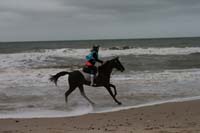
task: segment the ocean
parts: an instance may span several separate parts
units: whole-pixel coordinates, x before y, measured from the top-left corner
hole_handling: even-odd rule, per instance
[[[149,105],[173,101],[200,99],[200,38],[196,37],[192,38],[171,38],[149,39],[129,39],[107,40],[93,40],[71,41],[62,41],[18,42],[0,42],[0,118],[26,118],[49,117],[60,117],[75,116],[90,113],[96,113],[112,111]],[[123,103],[120,106],[115,103],[105,88],[101,87],[96,88],[85,86],[86,95],[95,103],[95,106],[90,105],[80,94],[77,88],[68,98],[68,102],[66,105],[64,98],[64,94],[68,88],[68,77],[67,75],[59,79],[57,87],[48,80],[50,76],[61,71],[69,71],[78,70],[83,67],[85,60],[85,56],[89,53],[90,49],[94,44],[100,45],[99,55],[101,59],[105,61],[113,58],[119,56],[121,62],[125,68],[125,72],[113,71],[110,83],[115,84],[118,92],[117,99]]]

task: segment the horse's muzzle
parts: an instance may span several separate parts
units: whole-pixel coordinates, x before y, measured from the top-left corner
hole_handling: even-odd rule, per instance
[[[125,68],[123,68],[119,70],[122,72],[125,71]]]

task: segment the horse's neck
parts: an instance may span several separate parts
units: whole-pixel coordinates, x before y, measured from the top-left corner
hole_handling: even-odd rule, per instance
[[[102,67],[99,72],[99,75],[103,75],[109,78],[110,78],[110,76],[112,72],[113,68],[111,67],[109,63],[106,63],[108,64],[103,64],[105,65],[101,66]]]

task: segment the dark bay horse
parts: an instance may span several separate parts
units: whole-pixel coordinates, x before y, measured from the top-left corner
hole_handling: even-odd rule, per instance
[[[125,70],[125,69],[119,60],[119,59],[117,56],[116,58],[106,61],[104,64],[98,67],[98,75],[95,79],[96,86],[94,87],[100,87],[102,86],[106,88],[114,100],[117,104],[121,105],[121,101],[120,103],[116,98],[117,93],[115,85],[114,85],[110,83],[110,79],[112,71],[114,68],[122,72]],[[85,79],[81,72],[77,70],[71,72],[63,71],[51,76],[49,80],[55,83],[56,86],[58,78],[67,74],[69,74],[68,80],[69,84],[69,88],[67,92],[66,90],[65,96],[65,100],[67,103],[67,99],[69,95],[70,94],[78,87],[80,91],[82,96],[88,100],[91,104],[94,104],[86,95],[84,91],[84,89],[83,85],[90,85],[90,81],[85,80]],[[113,91],[111,89],[111,86],[114,90],[114,94]]]

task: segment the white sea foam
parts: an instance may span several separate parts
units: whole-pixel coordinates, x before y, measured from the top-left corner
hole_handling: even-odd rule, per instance
[[[164,82],[173,80],[180,81],[185,81],[196,80],[196,81],[200,80],[200,69],[181,69],[179,70],[165,70],[160,72],[146,71],[140,72],[134,71],[130,71],[129,74],[113,75],[112,80],[117,81],[129,81],[127,80],[133,81],[131,80],[138,81],[153,81],[157,82],[164,81]]]
[[[180,48],[171,47],[169,48],[136,48],[121,50],[108,50],[102,51],[102,55],[105,56],[112,56],[129,55],[129,54],[136,55],[188,55],[188,54],[200,52],[200,48],[198,47],[199,48],[194,47],[190,47]]]
[[[127,74],[120,73],[112,75],[111,80],[113,82],[125,81],[127,82],[129,81],[133,83],[136,82],[140,82],[140,83],[148,81],[151,82],[165,82],[174,80],[178,82],[179,81],[188,81],[192,80],[199,81],[200,79],[200,69],[183,69],[179,70],[166,70],[158,72],[147,71],[139,72],[135,71],[131,71]],[[55,74],[61,71],[69,71],[71,70],[63,69],[14,69],[10,68],[12,69],[5,69],[4,71],[0,72],[0,83],[1,87],[0,88],[11,86],[19,85],[23,85],[24,87],[28,87],[36,85],[39,87],[45,86],[49,87],[50,85],[49,79],[50,75]],[[65,76],[60,78],[58,82],[60,86],[67,85],[68,85],[66,78],[67,79],[68,79],[68,75]]]
[[[91,113],[93,109],[92,106],[80,106],[75,108],[71,111],[66,111],[50,110],[41,109],[27,110],[23,110],[17,111],[10,113],[5,113],[0,115],[0,119],[15,118],[44,118],[61,117],[77,116],[81,115]]]
[[[183,100],[199,99],[199,97],[193,97],[200,94],[199,86],[200,74],[200,69],[171,70],[166,70],[162,72],[131,72],[130,74],[126,75],[121,74],[112,76],[112,82],[117,86],[118,94],[118,99],[126,104],[121,107],[115,105],[108,93],[103,91],[106,89],[95,89],[93,88],[88,90],[86,86],[86,91],[87,95],[97,103],[97,108],[89,106],[87,101],[84,101],[80,94],[76,91],[74,95],[70,95],[69,99],[72,103],[68,105],[72,108],[71,110],[65,109],[64,98],[64,93],[66,90],[66,86],[68,86],[67,77],[60,78],[58,84],[61,87],[57,88],[48,82],[49,75],[54,74],[65,69],[38,69],[34,70],[30,69],[21,70],[15,69],[11,69],[1,72],[0,79],[0,93],[6,95],[8,99],[8,104],[0,103],[0,106],[11,106],[16,109],[13,111],[7,111],[0,112],[0,118],[25,118],[48,117],[61,117],[81,115],[89,113],[98,112],[107,112],[114,111],[131,108],[146,106],[168,102],[182,101]],[[14,97],[14,99],[19,101],[11,104],[9,100]],[[38,98],[44,98],[38,102]],[[129,95],[134,93],[134,96]],[[156,97],[157,94],[160,97]],[[35,98],[32,96],[38,96]],[[32,97],[32,99],[28,99]],[[78,103],[81,101],[82,103]]]
[[[112,112],[117,111],[130,109],[137,108],[146,107],[150,106],[164,104],[164,103],[181,102],[196,100],[199,100],[200,98],[200,96],[194,96],[196,97],[180,98],[176,98],[169,100],[158,101],[146,103],[145,104],[141,104],[133,106],[120,107],[110,108],[103,108],[105,109],[100,111],[98,110],[94,111],[92,106],[88,107],[81,107],[77,108],[72,111],[66,111],[48,110],[39,110],[18,112],[1,114],[0,117],[0,119],[15,118],[51,118],[66,117],[79,116],[91,113],[101,113]]]
[[[200,96],[196,96],[194,97],[180,98],[176,98],[169,100],[165,100],[161,101],[163,100],[159,101],[151,102],[143,104],[132,106],[122,107],[114,108],[106,109],[102,111],[94,111],[94,113],[101,113],[112,112],[117,111],[130,109],[134,108],[138,108],[150,106],[163,104],[166,103],[181,102],[191,101],[195,100],[199,100],[200,98]]]
[[[84,59],[87,54],[89,53],[89,49],[74,49],[64,48],[66,49],[49,50],[45,50],[42,52],[19,53],[11,54],[1,54],[0,57],[0,68],[15,67],[22,67],[26,68],[31,66],[31,67],[37,64],[40,64],[45,63],[43,62],[47,60],[50,61],[52,60],[52,57],[58,57],[69,58]],[[100,52],[100,56],[103,57],[117,56],[130,55],[130,54],[133,55],[187,55],[193,53],[200,53],[200,48],[198,47],[193,47],[177,48],[171,47],[169,48],[136,48],[121,50],[117,50],[101,49]]]

